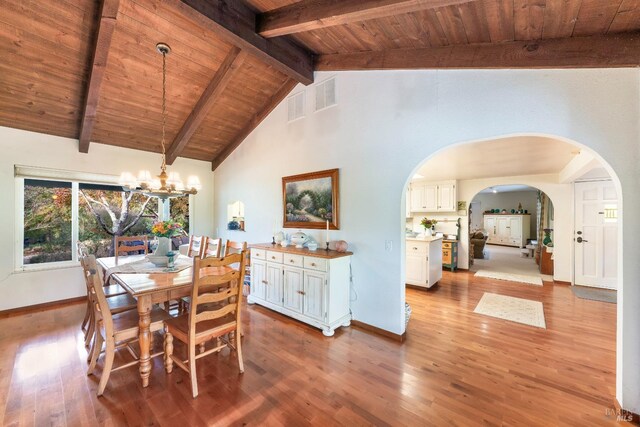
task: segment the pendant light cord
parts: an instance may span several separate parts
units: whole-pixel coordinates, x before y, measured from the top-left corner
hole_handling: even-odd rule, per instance
[[[163,68],[162,93],[162,138],[161,142],[162,154],[162,164],[161,168],[163,172],[166,170],[165,142],[165,136],[166,114],[166,51],[162,51],[163,64]]]

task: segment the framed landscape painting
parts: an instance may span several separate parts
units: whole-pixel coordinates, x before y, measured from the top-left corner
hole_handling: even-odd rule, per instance
[[[326,228],[326,221],[329,220],[329,228],[335,230],[339,229],[339,169],[333,169],[286,177],[282,177],[283,204],[283,227],[290,228],[322,229]]]

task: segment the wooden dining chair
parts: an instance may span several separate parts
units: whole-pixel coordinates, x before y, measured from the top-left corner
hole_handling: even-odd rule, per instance
[[[197,397],[198,391],[196,368],[196,360],[227,347],[236,350],[240,374],[244,371],[239,330],[240,320],[241,289],[242,273],[244,269],[245,252],[220,258],[194,258],[193,277],[193,288],[191,294],[191,304],[188,313],[165,321],[164,359],[166,372],[171,374],[174,363],[189,373],[193,398]],[[185,361],[173,354],[173,342],[174,338],[186,344],[188,356]],[[214,347],[206,350],[205,345],[214,339]],[[233,264],[239,264],[239,269],[233,268]],[[196,356],[196,346],[200,348]]]
[[[225,257],[231,254],[246,251],[247,247],[247,242],[237,242],[229,240],[226,241],[224,256],[226,256]]]
[[[215,238],[205,237],[204,249],[203,249],[201,257],[204,258],[209,257],[213,257],[218,258],[221,256],[222,242],[222,238]]]
[[[88,298],[87,299],[87,305],[84,318],[81,327],[85,334],[85,343],[89,342],[91,337],[89,335],[90,323],[92,307]],[[126,290],[119,285],[115,284],[112,285],[105,283],[103,289],[106,297],[110,298],[127,294]],[[89,255],[87,247],[81,242],[77,242],[78,261],[79,259],[82,265],[83,259]],[[100,276],[102,276],[102,270],[98,270]]]
[[[195,257],[202,257],[202,251],[205,246],[206,236],[200,236],[190,235],[189,240],[189,244],[187,252],[187,256],[194,258]]]
[[[131,344],[138,340],[139,330],[139,319],[137,311],[133,310],[114,314],[102,289],[102,282],[96,268],[87,268],[86,273],[86,279],[89,287],[96,323],[96,341],[91,353],[90,363],[87,374],[92,375],[102,350],[103,343],[105,346],[105,355],[104,364],[97,392],[98,397],[102,395],[108,382],[111,372],[138,364],[140,358]],[[155,307],[151,309],[151,318],[150,329],[151,333],[162,330],[164,323],[170,316],[162,309]],[[116,349],[127,347],[127,349],[136,360],[114,368],[113,364]],[[90,255],[86,261],[86,265],[95,267],[95,258]],[[163,352],[158,352],[151,355],[151,357],[159,356]]]
[[[100,283],[103,284],[104,280],[102,276],[102,272],[97,266],[94,255],[88,255],[79,259],[84,273],[87,294],[87,299],[89,310],[89,318],[84,338],[85,340],[85,347],[89,347],[95,344],[96,319],[94,315],[95,311],[94,305],[91,299],[92,293],[91,288],[94,284],[87,280],[90,271],[95,271]],[[106,286],[102,285],[101,290],[107,300],[109,307],[111,313],[116,314],[137,309],[137,301],[127,293],[115,295],[107,295],[106,290],[110,290],[113,286]],[[89,355],[93,352],[90,348]]]
[[[148,254],[148,237],[145,235],[141,236],[115,236],[115,247],[114,251],[116,263],[117,264],[120,254],[129,255],[133,253],[137,254],[141,253]]]

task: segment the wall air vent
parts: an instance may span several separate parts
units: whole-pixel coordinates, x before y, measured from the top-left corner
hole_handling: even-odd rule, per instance
[[[315,107],[315,111],[319,111],[337,104],[336,103],[336,92],[335,77],[331,77],[316,85]]]
[[[304,117],[304,91],[292,95],[287,98],[288,112],[288,122],[294,121]]]

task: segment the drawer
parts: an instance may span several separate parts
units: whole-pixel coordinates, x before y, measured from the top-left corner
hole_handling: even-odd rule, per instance
[[[270,251],[266,251],[266,260],[270,262],[278,263],[282,263],[283,261],[283,256],[284,254],[280,252]]]
[[[251,249],[251,256],[253,259],[260,260],[265,260],[266,258],[266,250],[262,249]]]
[[[309,269],[310,269],[321,271],[326,271],[327,263],[326,259],[311,257],[304,257],[304,268]]]
[[[424,243],[407,242],[406,247],[406,254],[418,254],[422,255],[427,253],[427,245],[423,244]]]
[[[303,267],[304,265],[304,257],[300,255],[297,255],[285,253],[284,255],[283,253],[283,263],[288,266]]]
[[[452,247],[452,243],[450,242],[445,242],[442,244],[442,248],[445,249],[445,248],[447,249],[451,249]]]

